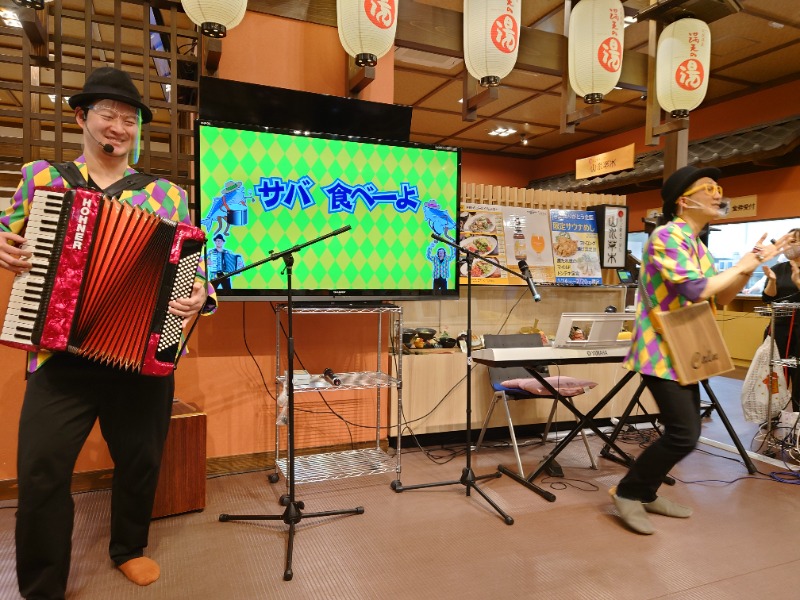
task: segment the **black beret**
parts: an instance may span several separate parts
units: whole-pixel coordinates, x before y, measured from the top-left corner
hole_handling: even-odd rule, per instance
[[[106,99],[124,102],[141,110],[143,123],[149,123],[153,116],[149,108],[143,103],[140,95],[131,78],[127,73],[112,67],[102,67],[93,71],[88,77],[81,92],[71,96],[68,103],[73,108],[80,106],[85,107],[97,100]]]
[[[693,166],[685,166],[672,173],[669,177],[663,184],[661,190],[661,195],[663,200],[662,211],[664,221],[670,221],[675,217],[677,200],[683,193],[689,189],[694,182],[704,177],[708,177],[717,181],[721,175],[720,169],[713,167],[698,168]]]

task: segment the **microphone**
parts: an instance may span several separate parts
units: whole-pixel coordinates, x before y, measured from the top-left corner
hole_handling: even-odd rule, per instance
[[[323,377],[330,385],[337,386],[341,385],[341,379],[337,377],[334,372],[330,368],[326,368],[323,372]]]
[[[88,109],[84,109],[83,116],[84,122],[84,126],[91,139],[97,143],[103,150],[105,152],[110,155],[113,155],[114,148],[111,144],[105,143],[100,142],[94,135],[89,128],[87,115]]]
[[[88,123],[86,123],[86,130],[93,141],[94,140],[103,150],[103,151],[110,155],[113,155],[114,148],[111,144],[107,143],[103,143],[98,140],[92,133],[88,126]]]
[[[532,294],[535,302],[539,302],[541,298],[535,287],[531,273],[527,263],[525,260],[520,260],[518,263],[521,273],[524,279],[525,279]]]

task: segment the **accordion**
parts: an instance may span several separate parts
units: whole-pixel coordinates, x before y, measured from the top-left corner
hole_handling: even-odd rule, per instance
[[[198,228],[159,217],[140,208],[105,197],[101,193],[80,188],[70,189],[36,188],[21,248],[31,251],[32,269],[15,277],[0,339],[4,344],[32,351],[64,351],[112,366],[146,375],[165,376],[175,368],[181,346],[182,318],[168,313],[168,301],[190,295],[205,244],[205,234]]]

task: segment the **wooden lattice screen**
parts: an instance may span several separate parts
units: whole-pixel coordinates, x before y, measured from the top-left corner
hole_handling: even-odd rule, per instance
[[[188,189],[192,188],[193,122],[197,114],[201,48],[202,41],[178,2],[153,0],[55,0],[46,4],[44,10],[8,9],[5,14],[16,14],[22,27],[11,25],[0,26],[0,181],[3,195],[18,184],[20,165],[39,158],[56,161],[72,159],[81,153],[80,130],[65,99],[81,89],[87,74],[100,66],[114,66],[130,73],[144,100],[154,113],[154,122],[144,127],[138,169],[165,177]]]

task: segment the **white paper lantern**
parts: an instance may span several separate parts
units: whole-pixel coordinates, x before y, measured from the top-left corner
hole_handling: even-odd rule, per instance
[[[657,99],[661,108],[677,118],[683,118],[703,101],[707,90],[710,65],[711,33],[708,25],[703,21],[692,18],[685,18],[672,23],[664,29],[658,41],[656,63],[656,87]]]
[[[354,57],[358,66],[375,66],[378,59],[387,53],[393,45],[396,31],[399,0],[337,0],[337,21],[339,37],[343,47],[348,54]]]
[[[520,31],[520,0],[464,0],[464,24],[463,28],[465,65],[471,76],[479,80],[481,85],[486,87],[499,85],[501,79],[510,73],[516,63],[519,49]]]
[[[185,12],[192,22],[199,26],[202,34],[214,38],[222,38],[226,36],[227,30],[231,29],[240,23],[246,12],[247,0],[180,0]]]
[[[604,95],[610,92],[617,84],[620,78],[624,44],[624,12],[622,4],[619,0],[582,0],[573,9],[570,16],[568,40],[568,70],[570,85],[577,95],[582,96],[587,104],[595,104],[601,102]]]

